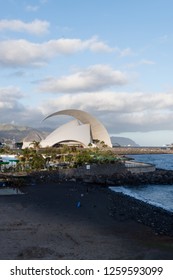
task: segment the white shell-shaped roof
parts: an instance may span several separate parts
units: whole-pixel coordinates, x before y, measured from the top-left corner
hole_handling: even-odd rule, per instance
[[[64,110],[56,112],[48,116],[43,120],[45,120],[51,117],[59,115],[66,115],[71,116],[79,120],[81,123],[90,125],[91,133],[91,139],[95,140],[97,139],[100,141],[104,141],[104,143],[110,147],[112,147],[112,144],[108,133],[106,129],[103,124],[94,117],[88,113],[81,110],[71,109],[67,109],[69,110]],[[68,140],[67,138],[66,140]]]
[[[70,141],[80,143],[85,146],[87,147],[90,142],[91,142],[90,133],[90,125],[88,124],[82,124],[81,126],[77,120],[73,120],[61,126],[48,135],[45,139],[40,142],[41,147],[46,148],[44,147],[50,146],[54,146],[55,144],[67,141]]]

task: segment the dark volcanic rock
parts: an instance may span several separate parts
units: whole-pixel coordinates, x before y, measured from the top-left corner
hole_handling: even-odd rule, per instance
[[[163,209],[146,203],[136,199],[128,196],[121,193],[116,193],[112,191],[110,191],[110,197],[109,201],[110,201],[111,216],[114,216],[116,219],[123,220],[131,219],[150,227],[154,230],[156,234],[173,236],[173,214]]]

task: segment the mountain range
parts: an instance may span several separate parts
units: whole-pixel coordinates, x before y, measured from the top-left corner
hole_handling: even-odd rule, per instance
[[[9,124],[0,124],[0,142],[4,142],[7,140],[15,140],[15,142],[23,142],[24,138],[28,137],[28,135],[37,134],[38,134],[43,138],[45,138],[52,130],[47,128],[43,129],[44,128],[39,129],[31,128],[33,127],[24,126],[20,126]]]

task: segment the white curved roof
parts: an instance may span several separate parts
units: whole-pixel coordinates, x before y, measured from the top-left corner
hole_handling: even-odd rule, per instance
[[[83,111],[74,109],[70,109],[68,110],[64,110],[56,112],[48,116],[43,120],[45,120],[51,117],[58,115],[66,115],[71,116],[77,119],[83,123],[84,124],[88,124],[90,125],[91,133],[91,138],[94,140],[99,139],[97,140],[104,141],[105,144],[111,147],[112,147],[112,144],[108,133],[106,129],[101,122],[99,122],[96,118],[89,114]]]
[[[40,142],[40,144],[43,148],[48,146],[52,146],[58,143],[68,141],[77,142],[87,147],[90,142],[91,142],[90,131],[90,125],[88,124],[80,124],[77,120],[73,120],[61,126],[48,135],[45,139]]]

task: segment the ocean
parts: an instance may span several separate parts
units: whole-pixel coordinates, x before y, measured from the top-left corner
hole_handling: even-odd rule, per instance
[[[151,204],[164,209],[168,211],[173,212],[173,185],[143,185],[141,186],[132,186],[134,187],[124,186],[111,187],[109,188],[113,191],[122,193],[143,201],[147,203]],[[159,168],[167,170],[173,170],[173,154],[145,154],[143,155],[130,155],[130,157],[134,158],[135,161],[155,164],[156,168]]]
[[[143,162],[148,163],[154,164],[157,167],[155,168],[159,168],[167,170],[173,170],[173,154],[145,154],[141,155],[130,155],[130,157],[134,158],[135,161]]]

